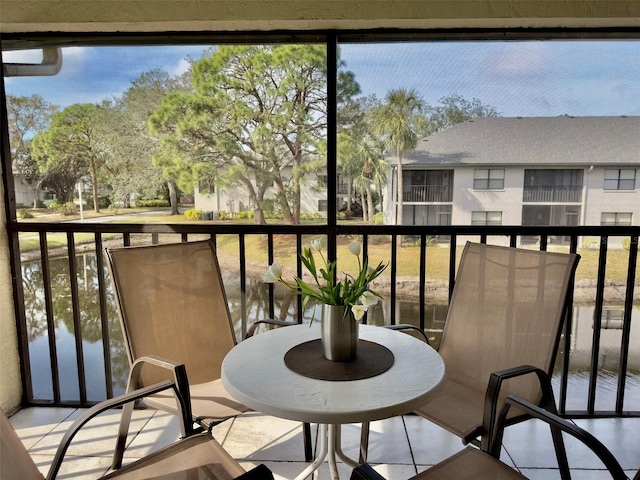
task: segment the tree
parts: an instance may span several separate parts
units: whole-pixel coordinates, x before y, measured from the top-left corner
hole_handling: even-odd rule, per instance
[[[453,93],[438,100],[440,106],[430,107],[425,110],[428,117],[428,134],[436,133],[452,126],[474,118],[489,117],[495,117],[500,116],[495,107],[484,105],[478,98],[472,98],[470,101],[459,94]]]
[[[373,133],[381,136],[387,148],[394,150],[397,158],[397,202],[396,225],[402,225],[403,207],[403,174],[402,157],[404,152],[415,148],[420,134],[425,130],[426,121],[423,115],[424,102],[414,89],[396,89],[388,92],[382,105],[372,110],[371,117],[371,128]]]
[[[114,202],[121,202],[125,207],[129,207],[132,195],[137,194],[144,197],[157,198],[158,192],[162,192],[164,182],[175,186],[175,180],[163,171],[162,167],[153,164],[153,157],[159,153],[160,147],[158,138],[150,134],[148,123],[149,117],[160,105],[168,92],[183,89],[181,79],[170,77],[165,71],[155,69],[141,74],[119,98],[104,105],[102,119],[97,130],[102,139],[103,149],[108,153],[104,166],[105,180],[112,186]],[[172,214],[178,214],[177,195],[170,197]]]
[[[53,115],[49,129],[34,138],[33,143],[33,154],[41,170],[47,177],[46,181],[51,184],[60,202],[68,202],[73,200],[74,186],[83,176],[89,174],[91,178],[94,200],[98,198],[98,169],[104,158],[104,153],[101,149],[95,131],[99,118],[100,106],[93,104],[74,104]],[[94,209],[98,214],[99,210],[98,201],[94,201]]]
[[[38,207],[39,193],[44,178],[31,154],[31,138],[35,135],[44,131],[50,120],[52,114],[56,111],[58,107],[45,100],[39,95],[23,96],[17,96],[7,95],[7,106],[9,137],[14,170],[32,187],[34,199],[33,209]]]
[[[169,94],[149,120],[153,131],[162,137],[163,146],[162,161],[171,162],[176,170],[182,173],[182,181],[193,183],[203,175],[210,175],[219,185],[241,184],[248,193],[255,223],[265,223],[262,207],[267,189],[273,185],[277,203],[287,223],[300,223],[300,188],[306,174],[322,165],[317,160],[323,157],[326,131],[326,52],[321,45],[248,45],[248,46],[219,46],[210,56],[195,62],[192,75],[193,92],[180,92]]]

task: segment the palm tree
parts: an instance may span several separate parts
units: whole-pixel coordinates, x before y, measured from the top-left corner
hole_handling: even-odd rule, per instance
[[[385,98],[385,103],[372,111],[371,124],[372,132],[382,137],[387,147],[395,151],[397,158],[397,200],[396,225],[402,225],[403,205],[403,179],[402,156],[404,152],[415,148],[420,134],[424,130],[426,122],[422,112],[424,108],[424,102],[415,89],[406,89],[402,88],[389,91]]]
[[[356,158],[360,166],[360,172],[354,181],[356,186],[366,197],[366,211],[363,200],[363,218],[370,224],[374,224],[374,219],[375,207],[373,203],[373,194],[372,185],[376,185],[381,194],[381,187],[387,183],[387,174],[390,168],[389,164],[383,157],[383,147],[368,136],[363,138],[356,151]]]

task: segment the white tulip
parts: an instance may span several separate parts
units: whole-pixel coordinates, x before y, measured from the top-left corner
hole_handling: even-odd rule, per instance
[[[311,248],[312,248],[319,251],[322,247],[321,241],[318,239],[311,241]]]
[[[274,263],[269,267],[267,271],[263,276],[263,281],[266,283],[274,283],[278,281],[282,276],[282,267],[278,264]]]
[[[367,310],[367,307],[364,305],[353,305],[351,308],[351,312],[352,312],[356,321],[360,321],[363,317]]]
[[[375,294],[370,291],[365,291],[360,297],[358,300],[363,306],[367,307],[372,306],[377,304],[379,300],[379,297]]]
[[[359,241],[352,241],[348,246],[349,251],[353,254],[357,256],[360,255],[361,249],[361,245]]]

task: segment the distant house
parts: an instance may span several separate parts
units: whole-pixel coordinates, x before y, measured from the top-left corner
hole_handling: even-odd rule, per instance
[[[195,208],[204,211],[210,211],[214,213],[225,211],[232,215],[251,209],[249,196],[245,187],[239,184],[225,188],[221,188],[211,183],[204,188],[197,185],[194,189],[194,198]],[[317,174],[309,174],[305,177],[301,192],[301,212],[326,215],[327,209],[327,176],[324,171]],[[349,193],[348,183],[338,174],[337,199],[339,208],[346,204]],[[274,188],[269,188],[265,195],[265,200],[273,200],[275,196]]]
[[[640,225],[640,196],[637,177],[640,166],[640,117],[579,117],[561,116],[550,118],[481,118],[462,123],[420,141],[415,151],[403,155],[403,203],[402,220],[404,225]],[[397,161],[394,154],[387,157],[395,169],[385,197],[385,222],[393,225],[396,220],[396,177]]]

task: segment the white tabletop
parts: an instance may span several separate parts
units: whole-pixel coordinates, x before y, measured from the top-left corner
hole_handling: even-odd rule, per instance
[[[341,424],[371,421],[408,413],[425,403],[443,381],[445,369],[443,361],[436,351],[425,343],[407,334],[380,327],[360,325],[360,338],[382,344],[394,353],[394,365],[382,374],[366,379],[350,381],[328,381],[309,378],[293,372],[284,364],[284,354],[294,346],[320,337],[319,321],[311,326],[307,324],[285,327],[261,333],[243,341],[228,353],[222,364],[222,381],[225,388],[236,400],[257,411],[282,418],[312,423]]]

